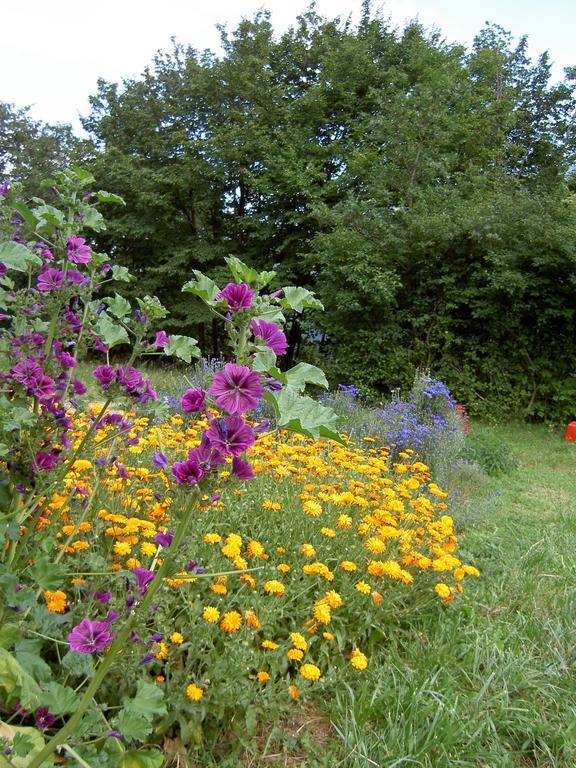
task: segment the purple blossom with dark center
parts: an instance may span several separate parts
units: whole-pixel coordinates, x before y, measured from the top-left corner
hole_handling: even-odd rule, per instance
[[[108,603],[112,598],[113,594],[110,590],[105,592],[95,592],[94,597],[97,601],[104,605]]]
[[[115,379],[116,377],[116,371],[113,366],[107,365],[100,365],[91,373],[102,385],[106,390],[110,385]]]
[[[217,404],[229,414],[243,413],[255,407],[264,392],[258,373],[245,366],[232,363],[227,363],[222,371],[216,372],[208,393],[214,396]]]
[[[141,665],[145,665],[151,663],[154,659],[154,654],[150,652],[148,652],[140,659],[139,664]]]
[[[142,596],[146,593],[147,589],[147,585],[154,579],[154,573],[148,569],[139,567],[135,567],[133,570],[134,575],[136,579],[136,584],[139,590],[139,595]]]
[[[10,376],[16,381],[26,386],[37,376],[43,374],[43,372],[37,361],[32,358],[28,358],[19,362],[10,369]]]
[[[267,391],[272,392],[279,391],[283,388],[282,382],[277,379],[273,377],[267,376],[264,381],[264,386]]]
[[[80,653],[92,654],[103,650],[108,643],[112,640],[113,634],[108,631],[108,623],[97,620],[93,621],[85,618],[68,634],[68,639],[71,650]]]
[[[53,450],[46,452],[40,451],[35,454],[33,464],[35,472],[43,472],[52,470],[58,463],[60,459],[59,456],[59,452],[55,450]]]
[[[90,262],[91,258],[91,250],[84,238],[73,236],[68,239],[67,244],[67,256],[68,260],[76,264],[86,264]]]
[[[26,385],[29,394],[41,400],[47,398],[49,398],[54,394],[56,383],[51,377],[42,373],[34,376],[28,381]]]
[[[245,452],[255,441],[255,437],[253,431],[244,421],[241,416],[232,416],[224,418],[220,418],[213,420],[207,433],[207,438],[214,449],[221,453],[236,456]]]
[[[250,308],[252,304],[252,298],[254,294],[254,290],[249,288],[249,286],[243,283],[228,283],[215,297],[216,301],[225,300],[230,310],[233,311]]]
[[[206,394],[204,390],[198,387],[196,388],[188,389],[183,396],[180,403],[182,408],[185,413],[198,413],[204,411],[205,407],[205,400]]]
[[[97,335],[93,333],[92,336],[92,341],[96,350],[105,354],[108,352],[108,349]]]
[[[238,456],[234,456],[232,462],[232,471],[240,481],[244,481],[254,479],[255,475],[252,466]]]
[[[164,637],[161,633],[153,633],[149,638],[147,642],[148,645],[155,643],[159,643],[159,642],[163,641]]]
[[[120,613],[114,610],[109,610],[105,619],[104,622],[107,626],[109,626],[120,618]]]
[[[125,604],[128,609],[128,613],[130,613],[133,606],[135,602],[135,598],[134,596],[130,596],[125,599]]]
[[[147,316],[138,308],[134,310],[134,316],[137,321],[138,322],[142,324],[146,322],[147,322]]]
[[[196,561],[189,561],[189,562],[185,564],[184,569],[185,571],[190,572],[194,571],[197,567],[197,565],[198,565]]]
[[[193,461],[199,465],[204,475],[210,472],[218,465],[223,465],[226,463],[222,454],[213,447],[208,437],[207,432],[203,432],[200,445],[197,447],[189,450],[188,459]]]
[[[9,189],[9,185],[7,182],[3,182],[0,186],[0,196],[6,196],[8,193]]]
[[[46,292],[55,292],[62,286],[64,279],[64,273],[56,267],[52,267],[41,271],[38,277],[36,286],[39,291]]]
[[[288,343],[285,335],[275,323],[271,323],[261,319],[257,320],[253,319],[249,325],[256,339],[260,338],[265,345],[269,348],[277,355],[284,355],[288,347]]]
[[[122,733],[118,731],[111,730],[106,733],[107,737],[112,738],[116,738],[122,740],[125,738]]]
[[[108,263],[102,265],[101,270],[104,275],[108,274],[112,269],[112,265]]]
[[[81,273],[79,270],[74,269],[70,269],[66,274],[66,278],[69,283],[73,285],[87,285],[89,282],[89,278]]]
[[[269,429],[270,425],[270,419],[266,418],[265,418],[258,424],[253,428],[255,434],[259,434],[265,432]]]
[[[138,397],[140,403],[145,404],[151,400],[157,400],[157,394],[155,390],[154,390],[150,381],[144,381],[144,389],[140,393]]]
[[[141,373],[133,367],[131,367],[126,370],[119,368],[117,374],[117,378],[120,384],[126,387],[127,391],[131,394],[135,392],[143,383],[143,378]]]
[[[155,535],[153,540],[155,544],[156,543],[160,545],[164,548],[168,548],[171,544],[174,537],[174,532],[160,532]]]
[[[119,476],[124,479],[129,479],[131,476],[127,471],[125,467],[120,462],[116,461],[115,466]]]
[[[178,484],[183,485],[194,485],[198,483],[204,474],[198,462],[194,460],[188,459],[187,461],[181,462],[175,462],[172,466],[172,472]]]
[[[153,458],[152,462],[154,467],[165,470],[168,464],[168,459],[163,453],[155,451],[153,455]]]
[[[82,323],[73,311],[67,306],[64,311],[64,315],[67,321],[71,326],[74,331],[78,331],[82,328]]]
[[[42,730],[48,729],[53,726],[56,721],[56,716],[52,713],[51,713],[47,707],[43,706],[36,710],[34,717],[36,727]]]
[[[43,248],[41,251],[41,255],[43,259],[47,262],[52,261],[54,260],[54,256],[51,250],[47,248]]]
[[[157,349],[162,349],[168,345],[170,341],[168,336],[164,330],[161,330],[156,333],[154,345]]]

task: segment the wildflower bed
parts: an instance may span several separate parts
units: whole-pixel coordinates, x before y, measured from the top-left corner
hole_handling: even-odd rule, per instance
[[[367,665],[371,630],[407,606],[437,596],[447,604],[461,591],[464,578],[478,570],[458,560],[452,519],[447,513],[446,495],[431,479],[427,467],[406,450],[392,464],[387,451],[368,437],[359,444],[346,440],[342,445],[279,432],[261,436],[249,453],[256,478],[250,485],[229,480],[230,468],[223,466],[210,491],[197,501],[191,532],[178,548],[178,572],[165,581],[148,616],[140,618],[118,660],[122,671],[107,678],[98,695],[105,712],[123,706],[104,727],[87,722],[88,737],[106,737],[127,746],[176,731],[185,743],[201,742],[203,720],[220,723],[260,702],[278,699],[276,706],[306,695],[345,668],[358,675]],[[44,660],[36,672],[49,713],[62,718],[74,704],[73,691],[93,669],[93,655],[68,649],[71,628],[90,617],[94,656],[108,644],[115,622],[129,614],[149,572],[161,564],[164,549],[170,547],[170,533],[186,501],[184,494],[173,494],[171,477],[154,462],[161,451],[176,462],[199,443],[208,419],[176,415],[157,425],[133,412],[121,416],[132,423],[127,447],[110,452],[116,420],[96,432],[94,458],[77,460],[47,505],[48,512],[38,523],[48,547],[52,534],[58,556],[48,556],[37,571],[46,607],[35,607],[38,632],[17,646],[17,658],[33,649]],[[75,416],[73,445],[81,444],[99,408]],[[15,607],[25,608],[24,594],[14,593]],[[148,699],[148,717],[138,709]],[[18,715],[26,723],[26,711]]]

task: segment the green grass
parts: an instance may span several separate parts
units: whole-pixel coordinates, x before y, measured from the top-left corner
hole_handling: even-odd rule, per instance
[[[517,425],[480,430],[509,443],[518,459],[518,469],[510,474],[491,479],[467,472],[452,477],[453,511],[460,534],[459,552],[466,561],[478,565],[482,579],[467,583],[465,597],[444,611],[432,608],[404,625],[388,628],[362,685],[339,687],[328,711],[341,747],[334,745],[333,762],[317,762],[311,756],[306,764],[360,766],[443,768],[447,766],[573,768],[576,762],[576,446],[562,441],[561,436],[542,427]]]

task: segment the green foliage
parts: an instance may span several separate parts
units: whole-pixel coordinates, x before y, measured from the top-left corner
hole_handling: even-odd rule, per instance
[[[488,432],[474,432],[467,437],[464,453],[464,458],[471,462],[476,464],[489,475],[494,476],[510,472],[518,467],[517,460],[508,443],[500,437],[496,438]]]

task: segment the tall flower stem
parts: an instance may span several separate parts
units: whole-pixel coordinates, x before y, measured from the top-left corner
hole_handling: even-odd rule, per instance
[[[170,551],[164,559],[153,580],[149,585],[145,596],[138,608],[130,615],[123,629],[119,632],[97,670],[92,681],[84,693],[75,712],[67,722],[47,743],[44,747],[28,764],[28,768],[40,768],[43,762],[53,754],[57,747],[64,743],[76,730],[84,714],[104,680],[110,668],[125,646],[138,611],[143,614],[148,610],[161,586],[165,576],[169,570],[178,548],[188,530],[193,514],[195,501],[198,497],[198,492],[196,488],[184,510],[170,547]]]

